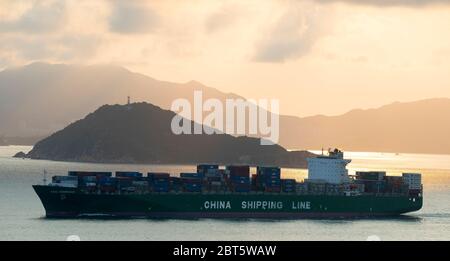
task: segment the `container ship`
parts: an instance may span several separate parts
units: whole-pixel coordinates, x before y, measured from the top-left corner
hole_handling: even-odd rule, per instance
[[[251,175],[249,166],[233,165],[223,167],[216,164],[202,164],[197,166],[196,172],[188,173],[180,173],[178,177],[165,173],[114,172],[93,172],[69,171],[68,176],[52,176],[52,183],[32,186],[45,207],[46,217],[53,218],[98,217],[110,217],[185,218],[269,218],[273,219],[370,217],[399,215],[421,209],[423,201],[422,194],[421,174],[413,173],[404,173],[400,176],[389,176],[383,171],[358,172],[354,175],[349,175],[347,165],[352,161],[344,158],[344,153],[336,149],[327,154],[308,159],[308,177],[300,182],[294,179],[282,179],[280,167],[257,166],[255,173]]]

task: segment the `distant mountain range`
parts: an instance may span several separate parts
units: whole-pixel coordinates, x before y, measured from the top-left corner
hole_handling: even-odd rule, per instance
[[[8,136],[38,136],[47,135],[68,125],[105,104],[122,104],[126,103],[127,96],[131,96],[133,101],[145,101],[168,110],[175,99],[185,97],[192,101],[194,90],[202,90],[206,99],[213,97],[223,100],[229,97],[238,97],[237,95],[223,93],[215,89],[207,87],[197,82],[193,81],[183,84],[159,81],[143,75],[131,72],[121,67],[111,66],[84,66],[38,63],[34,63],[27,66],[8,69],[0,72],[0,118],[3,122],[0,126],[0,135]]]
[[[83,119],[71,124],[62,130],[39,142],[33,148],[25,157],[36,159],[44,159],[66,161],[113,163],[185,164],[211,163],[228,164],[271,165],[302,168],[306,167],[306,158],[315,156],[309,152],[301,151],[290,152],[278,145],[267,146],[261,145],[259,138],[235,137],[226,134],[174,135],[171,129],[171,122],[175,113],[147,103],[135,103],[130,105],[107,105],[103,106]]]
[[[114,66],[92,66],[54,65],[42,63],[35,63],[24,67],[8,69],[0,72],[0,136],[8,137],[15,136],[18,143],[20,137],[27,137],[29,142],[35,141],[31,137],[48,135],[79,119],[104,104],[122,104],[126,102],[126,97],[130,95],[134,101],[145,101],[165,109],[170,109],[172,101],[178,98],[185,98],[192,101],[194,90],[203,90],[204,99],[215,98],[223,101],[227,98],[243,98],[237,94],[224,93],[195,81],[182,84],[161,81]],[[406,103],[395,103],[375,109],[363,110],[354,110],[339,116],[315,116],[303,118],[283,115],[280,116],[280,145],[287,148],[312,149],[339,147],[345,150],[428,153],[450,153],[450,140],[448,136],[450,125],[446,119],[450,119],[450,99],[442,98]]]
[[[346,150],[361,151],[401,152],[420,153],[435,153],[450,154],[450,144],[450,99],[430,99],[408,103],[395,103],[375,109],[363,110],[354,110],[340,116],[329,117],[325,116],[318,116],[303,118],[292,117],[284,119],[281,125],[280,144],[293,148],[305,148],[338,147]],[[297,135],[297,139],[292,138]]]

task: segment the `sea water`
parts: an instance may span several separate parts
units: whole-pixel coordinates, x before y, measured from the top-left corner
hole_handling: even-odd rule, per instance
[[[18,151],[28,151],[32,147],[9,146],[0,148],[0,240],[64,240],[75,238],[82,240],[260,240],[363,240],[375,238],[382,240],[450,240],[450,155],[393,154],[389,153],[357,152],[346,152],[346,158],[354,159],[349,166],[351,175],[357,170],[386,170],[389,175],[400,175],[404,172],[418,172],[423,174],[424,192],[424,206],[420,211],[394,218],[348,219],[278,220],[235,219],[225,220],[203,219],[193,220],[109,219],[46,219],[44,209],[40,201],[32,188],[32,184],[42,184],[44,176],[49,181],[53,175],[66,175],[68,170],[114,171],[168,172],[174,175],[181,172],[189,172],[195,170],[195,166],[115,164],[96,164],[59,162],[11,158]],[[300,169],[282,169],[282,178],[294,178],[300,181],[306,177],[308,171]]]

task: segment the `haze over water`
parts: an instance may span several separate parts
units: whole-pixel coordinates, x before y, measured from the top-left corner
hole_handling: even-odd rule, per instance
[[[419,211],[396,218],[370,219],[357,219],[285,220],[281,221],[271,220],[215,220],[211,219],[189,220],[157,220],[143,219],[97,220],[78,219],[70,220],[56,220],[43,218],[45,213],[41,203],[31,186],[42,183],[43,169],[47,171],[47,180],[53,175],[66,175],[68,170],[96,170],[115,171],[119,170],[154,171],[167,171],[174,175],[182,171],[192,171],[196,166],[140,165],[114,164],[91,164],[15,159],[10,157],[19,151],[29,151],[31,147],[10,146],[0,148],[0,240],[64,240],[71,235],[77,235],[83,240],[366,240],[368,236],[375,235],[384,240],[450,240],[450,159],[450,155],[394,154],[389,153],[347,152],[345,157],[353,159],[349,167],[351,175],[356,170],[386,170],[389,175],[400,175],[404,172],[418,172],[423,174],[424,192],[424,207]],[[308,171],[295,169],[282,169],[282,176],[295,178],[301,180],[306,177]]]

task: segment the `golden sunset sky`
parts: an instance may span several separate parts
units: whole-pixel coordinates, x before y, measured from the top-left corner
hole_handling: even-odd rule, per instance
[[[74,64],[115,64],[160,80],[176,82],[198,81],[225,92],[232,92],[248,98],[276,98],[280,100],[280,111],[284,114],[306,116],[318,114],[337,115],[355,108],[372,108],[398,101],[411,101],[436,97],[450,97],[450,0],[232,0],[228,1],[210,0],[182,0],[125,1],[89,0],[45,1],[0,0],[0,68],[25,65],[35,61]]]

